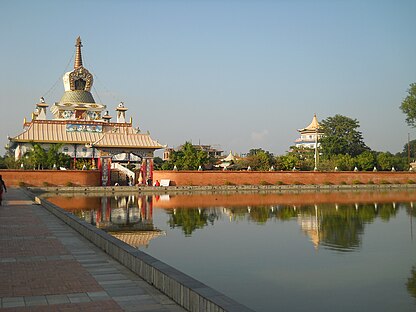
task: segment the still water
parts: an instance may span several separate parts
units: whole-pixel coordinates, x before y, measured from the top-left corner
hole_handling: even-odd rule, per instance
[[[50,196],[49,200],[124,241],[144,251],[257,311],[416,311],[416,229],[414,220],[416,216],[416,192],[338,192],[333,193],[245,194],[159,195],[96,197],[87,196],[74,198],[62,196]]]

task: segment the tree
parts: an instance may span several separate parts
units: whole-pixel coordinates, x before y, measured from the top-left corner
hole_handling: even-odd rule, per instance
[[[396,157],[392,154],[388,152],[381,152],[377,154],[377,166],[379,170],[387,171],[392,169],[392,167],[396,167],[397,165]]]
[[[153,161],[154,165],[154,170],[159,170],[161,169],[164,162],[162,159],[163,158],[158,157],[154,157]]]
[[[373,152],[369,151],[364,151],[364,152],[357,156],[356,157],[357,165],[361,170],[366,171],[372,170],[376,165],[376,158]]]
[[[52,169],[54,166],[59,167],[63,167],[68,168],[70,167],[70,163],[71,157],[68,155],[61,152],[60,151],[62,147],[63,144],[51,144],[48,149],[46,153],[46,168]]]
[[[295,166],[295,168],[299,168],[299,164],[300,164],[299,158],[296,155],[289,153],[285,155],[283,155],[277,158],[277,165],[278,169],[283,170],[292,170]]]
[[[5,159],[5,157],[0,157],[0,169],[6,169],[7,167]]]
[[[203,151],[202,149],[198,149],[189,142],[185,142],[182,146],[179,151],[172,151],[170,155],[170,159],[162,165],[162,169],[167,170],[172,170],[175,165],[178,169],[185,170],[195,170],[209,162],[209,158],[207,152]]]
[[[411,160],[416,158],[416,140],[411,140],[411,141],[405,144],[403,148],[403,152],[402,155],[403,157],[407,157],[409,152],[410,152],[410,156]],[[408,147],[409,145],[409,149]]]
[[[275,165],[275,159],[273,155],[273,154],[260,148],[258,149],[251,149],[247,155],[247,157],[239,161],[237,165],[242,168],[246,168],[250,166],[252,170],[266,171],[270,169],[271,167]]]
[[[344,154],[348,154],[354,157],[362,153],[362,152],[370,150],[363,141],[362,133],[358,131],[359,123],[356,119],[352,119],[338,114],[333,117],[329,117],[321,122],[321,126],[323,131],[323,135],[320,141],[322,152],[325,157],[330,157],[334,155]]]
[[[409,126],[416,127],[416,83],[411,83],[409,89],[407,90],[408,94],[404,100],[402,102],[400,108],[406,116],[406,121]]]
[[[48,150],[44,149],[41,145],[37,143],[33,143],[33,148],[26,153],[23,158],[23,161],[25,168],[50,169],[52,169],[54,166],[59,167],[69,167],[70,163],[70,156],[65,154],[60,151],[62,144],[50,144]]]
[[[289,150],[288,155],[292,155],[296,158],[298,159],[296,166],[297,169],[305,171],[313,170],[315,166],[315,150],[311,148],[304,147],[300,147],[292,146],[290,152]],[[293,169],[293,166],[292,168],[289,169]]]
[[[335,170],[335,166],[339,171],[352,171],[353,169],[356,165],[356,159],[351,156],[352,155],[346,154],[338,154],[340,155],[335,155],[330,158],[327,157],[320,160],[319,166],[320,170],[327,171],[331,171]]]

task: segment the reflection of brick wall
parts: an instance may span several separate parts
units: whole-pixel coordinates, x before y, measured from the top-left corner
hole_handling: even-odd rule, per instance
[[[211,194],[204,194],[184,195],[178,194],[174,196],[170,196],[169,200],[163,200],[157,196],[153,196],[153,201],[154,207],[167,209],[180,208],[193,208],[198,207],[202,208],[213,207],[241,207],[254,206],[289,205],[300,205],[323,204],[333,203],[342,204],[365,204],[401,202],[405,202],[416,201],[416,193],[412,191],[402,191],[384,192],[374,191],[356,192],[350,191],[348,192],[289,192],[262,194],[247,193]]]
[[[100,174],[98,170],[84,170],[86,171],[78,170],[31,170],[0,170],[0,173],[7,186],[17,186],[22,182],[30,186],[44,186],[48,185],[53,186],[66,186],[70,183],[77,186],[100,186]]]
[[[279,184],[330,184],[356,184],[360,183],[367,184],[371,181],[375,184],[386,183],[408,183],[410,179],[416,183],[416,173],[410,172],[293,172],[289,171],[281,172],[277,171],[273,172],[243,171],[154,171],[153,181],[167,179],[171,180],[173,185],[224,185],[231,184],[240,185]]]

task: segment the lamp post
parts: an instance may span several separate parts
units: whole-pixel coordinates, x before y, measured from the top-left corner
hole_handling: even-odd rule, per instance
[[[314,163],[314,170],[317,170],[318,162],[318,127],[316,127],[315,132],[315,146]]]

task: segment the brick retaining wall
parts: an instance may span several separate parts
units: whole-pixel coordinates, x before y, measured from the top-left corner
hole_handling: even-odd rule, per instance
[[[97,170],[24,170],[12,170],[8,169],[6,170],[0,170],[0,173],[7,186],[18,186],[23,184],[29,186],[67,186],[70,184],[78,186],[100,186],[100,172]]]
[[[299,171],[295,172],[289,171],[262,172],[256,171],[154,171],[153,180],[171,179],[172,184],[177,186],[190,185],[196,186],[205,185],[250,185],[269,184],[273,185],[280,184],[286,184],[290,185],[295,184],[311,184],[320,185],[331,184],[335,185],[346,184],[366,184],[370,183],[379,184],[404,184],[416,182],[416,173],[412,172],[323,172]]]
[[[172,185],[182,186],[233,185],[271,185],[284,184],[289,185],[298,184],[311,185],[309,184],[321,185],[360,184],[358,183],[366,184],[370,183],[379,184],[403,184],[416,182],[416,173],[412,172],[300,172],[282,171],[270,172],[248,171],[154,171],[154,181],[157,180],[167,179],[172,181]],[[63,171],[59,170],[0,170],[0,172],[7,186],[17,186],[23,183],[28,186],[67,186],[71,183],[76,186],[100,186],[100,174],[98,170],[67,170]]]

